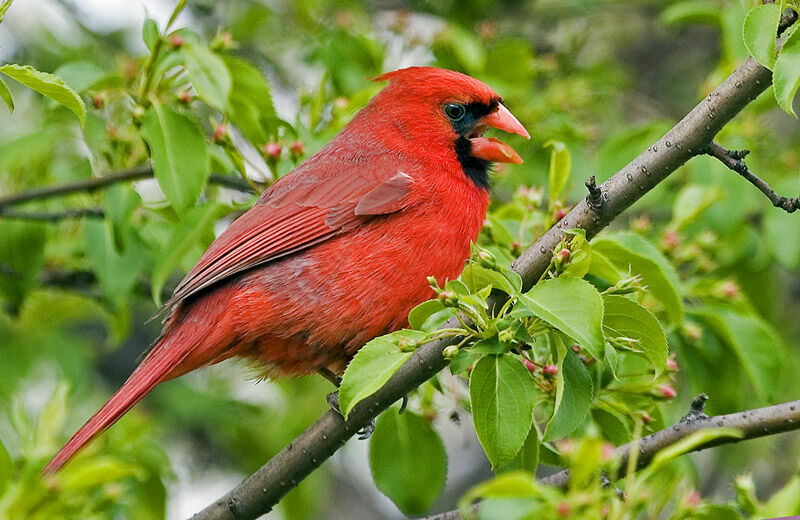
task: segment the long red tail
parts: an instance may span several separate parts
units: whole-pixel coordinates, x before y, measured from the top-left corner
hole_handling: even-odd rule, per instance
[[[55,472],[83,447],[115,423],[159,383],[167,379],[179,364],[192,352],[192,348],[175,345],[166,346],[164,338],[145,358],[124,384],[106,403],[102,408],[82,426],[42,470],[44,474]]]

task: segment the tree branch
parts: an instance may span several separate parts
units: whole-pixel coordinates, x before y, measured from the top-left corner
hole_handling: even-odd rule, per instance
[[[9,210],[0,207],[0,218],[52,222],[57,222],[65,219],[80,218],[86,217],[89,218],[104,218],[105,214],[101,208],[79,208],[66,210],[59,212],[24,212]]]
[[[615,452],[620,461],[617,474],[610,476],[611,480],[622,478],[625,474],[632,449],[638,448],[636,471],[645,468],[660,451],[679,442],[695,432],[724,428],[734,428],[742,433],[742,437],[720,437],[694,447],[690,452],[700,451],[715,446],[743,441],[800,429],[800,401],[793,401],[772,406],[749,410],[731,414],[710,417],[703,414],[703,406],[707,397],[703,395],[696,397],[688,414],[676,424],[638,440],[618,447]],[[563,470],[540,480],[543,484],[566,487],[569,481],[569,470]],[[463,516],[460,511],[455,510],[428,517],[424,520],[462,520]],[[470,511],[476,513],[479,508],[479,503],[470,507]]]
[[[612,220],[693,156],[702,153],[725,124],[768,87],[771,82],[771,72],[750,58],[664,136],[601,186],[602,211],[596,212],[585,198],[515,261],[512,268],[521,275],[526,288],[531,287],[549,265],[554,246],[560,242],[565,229],[584,228],[589,237],[594,236]],[[447,366],[441,350],[454,342],[454,338],[443,338],[420,346],[403,366],[377,392],[354,407],[347,421],[333,411],[327,412],[265,465],[230,492],[193,517],[197,520],[234,520],[253,519],[271,510],[284,495],[340,448],[351,436],[393,403]],[[455,318],[448,321],[443,327],[458,327],[459,322]]]
[[[60,185],[34,189],[0,198],[0,210],[4,210],[10,206],[35,200],[42,200],[78,192],[91,192],[113,184],[149,178],[155,176],[152,169],[148,164],[128,170],[116,172],[93,178]],[[252,188],[241,179],[225,175],[213,174],[209,178],[209,182],[247,193],[253,193]]]
[[[727,167],[740,175],[756,187],[767,196],[775,207],[782,209],[789,213],[796,211],[800,206],[800,199],[796,198],[789,198],[777,195],[768,183],[750,171],[743,159],[749,154],[749,150],[729,150],[721,146],[715,142],[711,142],[705,152],[706,154],[717,159]]]

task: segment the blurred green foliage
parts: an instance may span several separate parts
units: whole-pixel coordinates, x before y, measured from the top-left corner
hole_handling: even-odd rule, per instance
[[[455,378],[443,373],[411,395],[411,416],[389,411],[380,420],[369,453],[376,485],[408,513],[419,514],[433,504],[443,479],[441,445],[431,419],[509,399],[466,382],[472,363],[486,385],[496,373],[531,386],[536,420],[517,420],[497,444],[497,417],[476,418],[477,434],[501,476],[472,490],[463,500],[488,497],[483,518],[741,518],[798,514],[797,441],[787,436],[715,451],[697,468],[685,457],[620,483],[630,500],[623,502],[589,474],[615,464],[607,448],[676,421],[697,392],[710,394],[709,413],[732,412],[797,396],[800,218],[776,210],[751,186],[710,157],[694,158],[614,223],[611,231],[588,244],[576,235],[562,245],[570,255],[555,258],[547,285],[525,295],[504,268],[584,194],[583,181],[591,173],[604,180],[647,147],[752,52],[786,73],[777,98],[790,109],[796,44],[773,64],[762,32],[774,22],[774,7],[749,14],[756,0],[607,1],[583,0],[500,0],[379,2],[307,0],[272,2],[194,0],[173,21],[148,19],[135,31],[91,29],[92,12],[59,2],[70,38],[41,23],[28,27],[14,17],[22,2],[7,8],[1,29],[17,43],[1,68],[0,96],[15,112],[0,111],[0,196],[97,177],[152,162],[157,182],[125,183],[14,206],[13,210],[56,213],[75,208],[99,208],[105,217],[37,222],[0,215],[0,357],[0,518],[162,518],[177,474],[195,476],[215,469],[242,475],[254,471],[325,410],[326,383],[313,378],[259,384],[256,398],[240,383],[249,372],[225,366],[167,383],[58,474],[42,481],[38,471],[61,444],[131,372],[136,358],[158,334],[158,325],[145,320],[218,233],[221,216],[248,208],[255,196],[212,181],[212,173],[259,188],[323,146],[379,88],[367,78],[407,65],[432,65],[460,70],[490,84],[535,137],[532,143],[509,137],[525,164],[495,169],[492,210],[473,263],[459,285],[444,287],[481,314],[489,284],[523,302],[514,323],[482,327],[480,340],[449,353]],[[797,195],[800,130],[771,93],[762,95],[724,129],[718,140],[727,147],[751,149],[747,164],[785,196]],[[323,469],[287,496],[280,506],[286,518],[323,518],[336,501],[327,492],[331,475]],[[568,466],[586,476],[564,492],[536,485],[529,474],[540,464]],[[405,358],[419,338],[406,333],[402,353],[393,339],[377,341],[371,368]],[[439,299],[411,315],[413,328],[431,332],[447,313]],[[558,310],[572,290],[604,302],[572,316]],[[629,330],[613,316],[639,313],[643,329]],[[404,452],[400,430],[413,433],[421,451]],[[189,443],[191,464],[167,452]],[[353,396],[361,397],[377,380],[364,377]],[[666,360],[659,336],[663,328],[672,361]],[[407,481],[409,466],[420,480]]]

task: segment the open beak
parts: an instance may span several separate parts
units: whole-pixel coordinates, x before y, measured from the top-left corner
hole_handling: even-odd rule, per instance
[[[470,155],[493,162],[522,163],[521,157],[508,145],[493,137],[487,138],[481,137],[482,133],[489,127],[520,135],[529,140],[530,135],[523,126],[504,105],[499,104],[497,110],[483,117],[480,124],[470,133],[475,136],[470,138],[472,145]]]

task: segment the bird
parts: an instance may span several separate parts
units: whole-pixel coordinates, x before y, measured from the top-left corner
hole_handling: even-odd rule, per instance
[[[493,162],[522,163],[515,149],[484,132],[491,128],[531,138],[525,128],[505,106],[501,97],[482,81],[455,71],[431,67],[411,67],[386,73],[373,79],[387,83],[328,144],[264,191],[253,206],[218,236],[176,288],[164,307],[167,314],[161,336],[120,389],[86,422],[43,468],[44,475],[57,471],[83,447],[115,423],[159,383],[235,356],[251,360],[269,377],[342,372],[356,351],[372,338],[406,327],[410,309],[435,295],[427,279],[431,275],[440,283],[459,277],[484,222],[489,202],[489,174]]]

